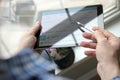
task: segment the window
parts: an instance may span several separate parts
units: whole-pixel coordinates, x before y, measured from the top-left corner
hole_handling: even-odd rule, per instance
[[[120,0],[109,0],[109,3],[107,6],[107,2],[103,2],[104,8],[104,20],[106,24],[108,23],[115,18],[120,15]],[[106,5],[106,6],[105,7],[105,5]],[[107,1],[108,1],[108,0],[107,0]]]
[[[63,6],[65,7],[78,6],[88,5],[97,4],[103,4],[104,12],[104,20],[106,24],[119,15],[120,15],[120,0],[62,0]]]

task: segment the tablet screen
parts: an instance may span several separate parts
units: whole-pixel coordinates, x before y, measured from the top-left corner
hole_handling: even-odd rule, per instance
[[[82,32],[80,28],[84,29],[84,30],[84,31],[88,32],[92,31],[92,27],[95,26],[103,27],[103,15],[102,6],[100,5],[96,5],[92,6],[82,7],[68,8],[56,10],[43,11],[42,14],[41,24],[42,26],[42,30],[38,38],[38,42],[37,47],[41,48],[54,47],[52,48],[61,47],[66,47],[79,46],[80,42],[84,40],[84,38],[82,36],[83,31]],[[80,23],[84,26],[82,26],[77,23]],[[87,28],[86,30],[83,27]],[[90,29],[88,30],[87,30],[88,29]]]

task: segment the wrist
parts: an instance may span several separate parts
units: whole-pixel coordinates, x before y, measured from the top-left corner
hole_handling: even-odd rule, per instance
[[[120,80],[120,76],[117,76],[112,79],[113,80]]]
[[[120,76],[120,69],[116,70],[118,69],[114,70],[115,69],[111,70],[110,80],[111,79],[113,79],[119,76]]]
[[[102,79],[103,80],[110,80],[117,76],[120,76],[120,71],[119,64],[117,63],[100,63],[101,68],[103,72],[104,76]]]

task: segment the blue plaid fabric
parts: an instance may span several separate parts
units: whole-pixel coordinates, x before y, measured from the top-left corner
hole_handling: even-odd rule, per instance
[[[61,77],[58,77],[54,75],[48,73],[49,71],[54,70],[54,65],[51,65],[54,63],[50,62],[42,57],[38,54],[29,49],[25,49],[22,51],[17,55],[9,59],[5,60],[0,60],[0,80],[69,80]]]

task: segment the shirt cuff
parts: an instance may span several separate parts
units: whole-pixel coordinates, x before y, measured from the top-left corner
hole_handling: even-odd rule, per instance
[[[112,79],[113,80],[120,80],[120,76],[117,76]]]

